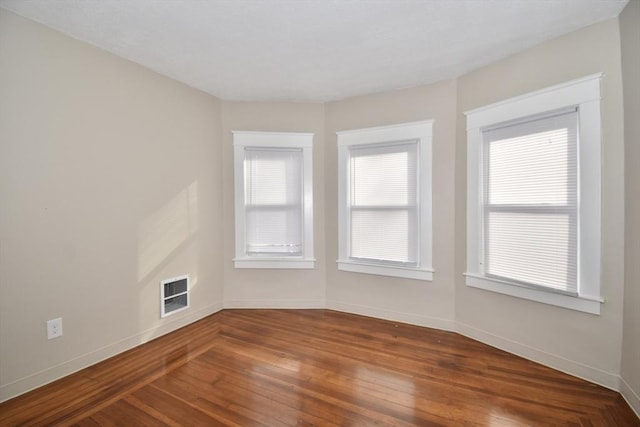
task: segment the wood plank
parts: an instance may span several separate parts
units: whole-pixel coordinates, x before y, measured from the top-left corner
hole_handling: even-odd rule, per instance
[[[618,393],[499,350],[454,333],[326,310],[225,310],[193,324],[0,405],[0,426],[33,425],[130,425],[169,426],[200,425],[259,426],[324,425],[328,426],[359,425],[410,426],[417,425],[518,426],[525,425],[606,426],[640,426],[640,421]]]

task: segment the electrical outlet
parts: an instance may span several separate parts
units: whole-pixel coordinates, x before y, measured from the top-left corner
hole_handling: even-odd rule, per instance
[[[62,318],[57,318],[55,319],[49,320],[45,323],[47,323],[47,336],[48,340],[59,337],[63,335],[62,322]]]

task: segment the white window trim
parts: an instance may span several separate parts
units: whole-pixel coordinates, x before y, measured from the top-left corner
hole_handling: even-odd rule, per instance
[[[338,150],[339,244],[339,258],[337,262],[339,270],[361,273],[421,280],[432,280],[434,271],[432,267],[432,137],[433,120],[337,132],[338,140]],[[399,141],[418,140],[419,152],[419,194],[420,212],[419,225],[421,234],[419,244],[419,267],[383,265],[374,264],[351,259],[349,247],[350,226],[348,218],[348,205],[349,201],[348,186],[348,177],[349,147]]]
[[[232,131],[233,136],[234,154],[235,219],[235,236],[236,248],[234,262],[235,268],[293,269],[311,269],[315,267],[313,232],[313,164],[312,159],[313,133],[294,133],[243,131]],[[244,152],[246,147],[271,148],[301,148],[303,153],[303,256],[250,256],[246,254],[244,190]]]
[[[598,73],[465,112],[467,119],[467,259],[466,285],[478,288],[593,314],[600,314],[600,306],[604,301],[601,295],[601,149],[600,82],[604,73]],[[507,281],[485,277],[482,266],[482,156],[482,129],[495,124],[573,106],[577,107],[579,112],[579,129],[578,168],[579,172],[578,273],[578,296],[572,296],[531,288]]]

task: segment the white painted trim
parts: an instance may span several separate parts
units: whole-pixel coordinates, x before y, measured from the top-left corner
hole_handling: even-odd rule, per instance
[[[596,73],[588,76],[552,86],[470,110],[464,113],[467,117],[467,130],[478,128],[540,113],[594,101],[600,101],[600,80],[604,77],[604,73]]]
[[[591,298],[576,297],[522,286],[517,284],[486,277],[485,276],[469,273],[465,273],[467,286],[473,287],[494,292],[534,301],[597,315],[600,315],[600,307],[603,301],[602,299],[598,300]]]
[[[601,296],[601,246],[602,242],[601,233],[601,209],[602,156],[600,101],[583,103],[579,107],[579,133],[580,137],[579,154],[579,204],[578,239],[579,243],[578,262],[579,291],[580,295]]]
[[[546,88],[466,112],[467,120],[467,263],[466,284],[470,286],[598,315],[600,314],[601,292],[601,170],[602,166],[601,151],[600,83],[604,73],[598,73],[589,76]],[[529,289],[507,283],[494,280],[484,276],[483,259],[483,212],[482,129],[506,122],[568,107],[577,107],[579,116],[579,132],[580,138],[578,152],[579,188],[578,221],[578,298],[563,296],[550,291],[547,296],[542,295],[546,291]]]
[[[640,391],[637,392],[632,389],[630,385],[626,382],[624,378],[620,377],[620,385],[619,389],[622,396],[629,405],[634,412],[640,419]]]
[[[431,137],[434,120],[427,120],[423,121],[413,122],[408,123],[358,129],[335,132],[338,136],[338,147],[347,146],[379,143],[404,140],[417,139],[424,137]]]
[[[315,259],[310,259],[278,258],[266,257],[262,259],[257,257],[252,258],[237,258],[233,259],[235,268],[273,269],[315,269]]]
[[[231,300],[225,300],[223,304],[224,309],[322,309],[326,308],[326,301],[321,299],[320,300],[310,299],[279,299],[275,300],[269,299],[233,299]]]
[[[456,331],[462,335],[492,346],[505,351],[522,357],[576,377],[595,383],[615,391],[619,391],[619,376],[615,373],[606,372],[597,368],[586,365],[531,347],[525,344],[513,341],[490,333],[460,322],[456,322]]]
[[[434,271],[431,269],[415,268],[411,267],[379,265],[366,263],[356,262],[349,260],[337,260],[338,270],[345,271],[377,275],[406,278],[410,279],[432,281]]]
[[[293,309],[326,309],[366,316],[458,333],[467,337],[549,367],[620,392],[633,410],[640,416],[640,396],[618,375],[607,372],[510,340],[453,320],[391,310],[376,307],[316,299],[269,300],[263,299],[225,300],[223,304],[215,304],[188,315],[164,323],[158,327],[147,330],[45,370],[41,371],[0,387],[0,403],[66,376],[187,325],[224,309],[260,309],[264,308]]]
[[[277,132],[242,131],[241,131],[232,131],[233,137],[233,146],[269,147],[278,147],[295,148],[312,147],[314,133]]]
[[[184,316],[168,318],[157,327],[149,329],[74,358],[57,365],[29,375],[7,384],[0,386],[0,403],[40,387],[126,351],[206,317],[223,309],[222,304],[214,304]]]
[[[276,132],[232,131],[234,151],[234,190],[235,236],[235,249],[234,268],[282,268],[311,269],[315,268],[314,249],[313,220],[313,133]],[[303,202],[303,255],[302,260],[284,259],[279,256],[248,257],[246,253],[244,190],[245,182],[244,165],[245,147],[276,148],[301,148],[303,153]],[[265,261],[272,260],[271,264]]]
[[[401,312],[369,306],[346,303],[335,301],[327,301],[326,308],[332,310],[371,317],[425,327],[446,331],[456,331],[455,322],[448,319],[426,316],[419,314]]]
[[[433,233],[432,226],[433,222],[432,213],[432,150],[433,120],[422,121],[337,132],[338,156],[338,220],[339,249],[338,270],[421,280],[433,280],[432,247]],[[358,261],[350,258],[349,238],[350,234],[349,209],[349,147],[385,143],[391,143],[417,139],[419,156],[419,179],[418,192],[420,236],[419,241],[419,266],[415,268],[367,263]]]

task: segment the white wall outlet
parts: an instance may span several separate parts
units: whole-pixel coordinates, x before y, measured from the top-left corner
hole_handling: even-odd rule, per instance
[[[62,318],[52,319],[47,321],[47,339],[51,339],[59,337],[63,335],[62,322]]]

